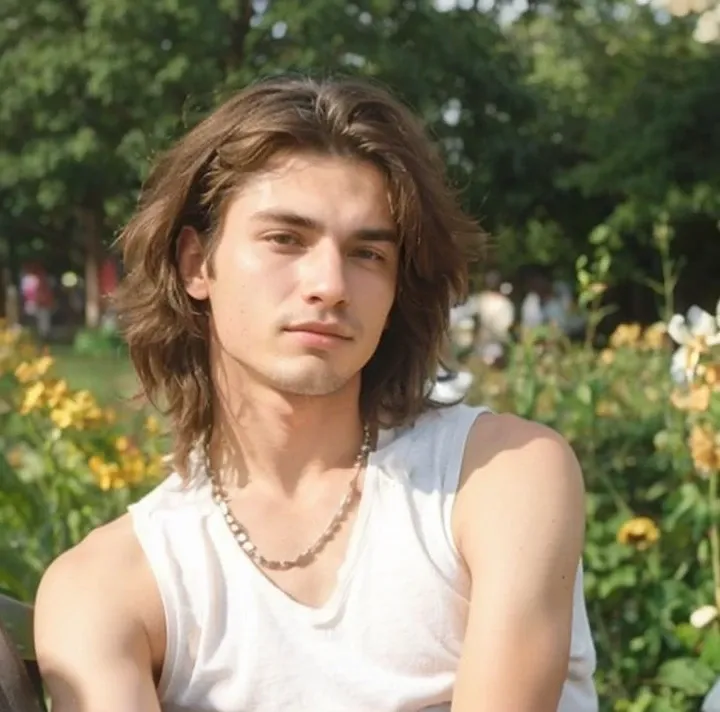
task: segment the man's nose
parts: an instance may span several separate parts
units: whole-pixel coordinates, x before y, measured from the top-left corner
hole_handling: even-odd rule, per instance
[[[321,303],[326,306],[332,307],[347,303],[349,299],[347,277],[346,273],[347,261],[343,253],[334,240],[328,239],[316,243],[313,247],[304,257],[302,261],[302,278],[304,297],[306,301],[313,303]]]

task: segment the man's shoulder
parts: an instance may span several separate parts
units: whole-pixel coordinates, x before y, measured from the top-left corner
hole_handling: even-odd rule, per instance
[[[76,636],[86,640],[102,635],[144,634],[157,606],[154,602],[158,595],[151,570],[134,532],[130,516],[126,514],[111,522],[95,529],[83,540],[56,558],[43,574],[35,599],[35,635],[39,658],[47,647],[54,651],[65,640],[66,644]]]
[[[128,592],[144,574],[147,564],[141,547],[134,533],[131,517],[125,514],[120,517],[91,531],[83,540],[57,557],[45,571],[38,590],[36,606],[40,609],[61,599],[71,608],[99,603],[105,606],[126,601]]]
[[[161,601],[150,570],[134,533],[130,516],[124,516],[96,529],[80,542],[53,561],[42,577],[35,601],[34,637],[37,659],[44,678],[52,694],[60,700],[77,702],[77,695],[92,693],[98,700],[121,693],[107,691],[119,680],[127,679],[131,689],[141,677],[150,690],[153,672],[160,669],[164,653],[164,620]]]
[[[544,424],[509,413],[493,413],[481,411],[484,415],[475,419],[468,435],[466,458],[466,467],[468,474],[477,470],[493,472],[511,464],[537,458],[541,462],[549,459],[552,464],[561,465],[576,464],[575,454],[569,443],[559,432]]]
[[[425,411],[403,434],[413,435],[417,439],[427,440],[428,436],[438,438],[452,432],[464,441],[464,457],[463,468],[467,475],[476,470],[493,471],[509,464],[531,457],[550,457],[554,462],[558,458],[571,462],[575,461],[574,450],[562,435],[547,425],[509,413],[496,413],[490,407],[482,405],[472,405],[462,402]]]
[[[564,437],[548,426],[510,414],[489,414],[475,420],[467,439],[458,497],[460,519],[473,519],[481,515],[490,517],[490,511],[501,511],[506,518],[522,517],[529,526],[536,517],[539,526],[548,512],[557,512],[562,520],[574,529],[578,529],[583,520],[584,502],[584,485],[582,471],[572,448]]]

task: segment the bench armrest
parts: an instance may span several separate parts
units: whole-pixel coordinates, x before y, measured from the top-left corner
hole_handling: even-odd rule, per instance
[[[4,627],[23,660],[35,660],[35,654],[33,640],[33,607],[4,595],[0,593],[0,623]]]

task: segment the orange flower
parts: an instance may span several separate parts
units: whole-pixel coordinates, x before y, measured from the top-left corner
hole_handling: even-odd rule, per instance
[[[620,544],[633,546],[639,550],[645,550],[658,541],[660,532],[653,520],[647,517],[635,517],[625,522],[620,528],[617,533],[617,540]]]
[[[671,402],[673,406],[679,410],[697,412],[703,412],[707,410],[710,404],[711,391],[709,385],[691,385],[689,389],[675,389],[671,395]]]
[[[688,444],[693,462],[696,469],[699,473],[706,475],[718,468],[720,450],[717,445],[717,440],[716,435],[712,429],[706,425],[695,424],[692,428],[690,435],[688,439]]]
[[[647,349],[658,350],[664,347],[667,342],[667,326],[662,322],[658,322],[648,327],[645,331],[642,338],[643,344]]]
[[[637,344],[641,336],[642,331],[641,324],[633,323],[631,324],[620,324],[613,333],[610,338],[610,344],[611,348],[616,349],[627,346],[633,346]]]
[[[712,363],[704,365],[703,370],[703,375],[705,382],[715,390],[720,389],[720,363]]]

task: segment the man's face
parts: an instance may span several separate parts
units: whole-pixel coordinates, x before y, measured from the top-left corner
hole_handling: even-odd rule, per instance
[[[229,205],[213,260],[214,276],[209,278],[207,265],[202,263],[196,240],[183,239],[180,262],[189,294],[199,300],[210,299],[214,351],[224,369],[238,368],[283,393],[302,395],[328,395],[359,379],[360,371],[376,350],[394,301],[398,266],[398,247],[384,177],[372,164],[345,158],[295,152],[275,161],[266,171],[250,179]]]

